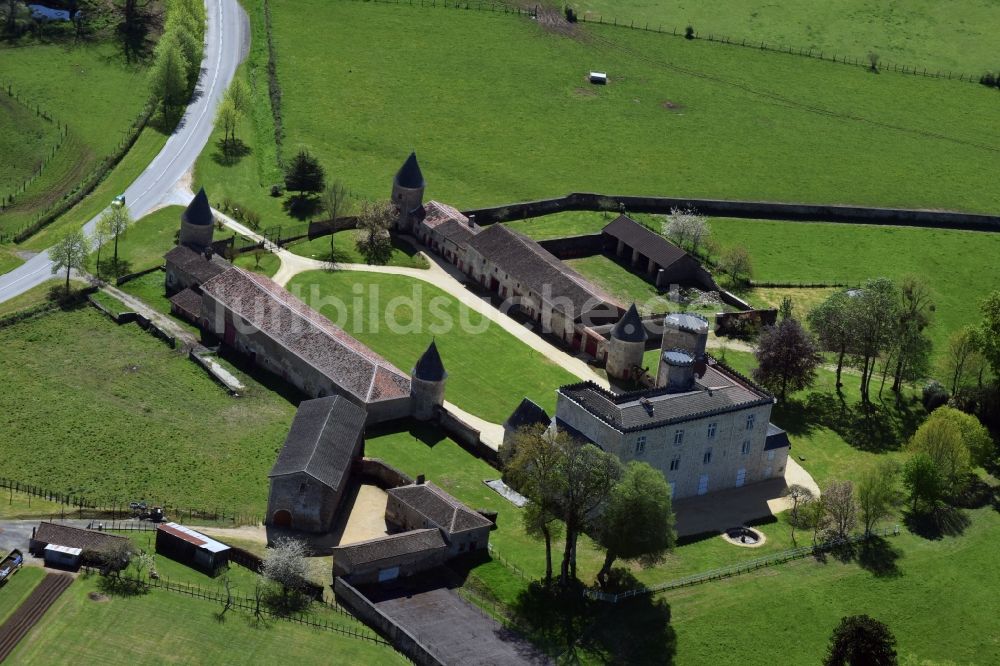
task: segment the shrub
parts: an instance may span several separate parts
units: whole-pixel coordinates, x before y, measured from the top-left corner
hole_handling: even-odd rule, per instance
[[[243,222],[254,231],[259,230],[261,218],[260,214],[252,210],[243,210]]]
[[[922,395],[922,401],[926,411],[930,412],[946,404],[949,398],[948,393],[941,383],[933,379],[923,388]]]
[[[283,186],[280,184],[272,184],[270,190],[270,195],[273,197],[281,197],[283,194]]]
[[[994,76],[992,72],[987,72],[980,77],[980,83],[988,87],[992,87],[997,84],[998,78]]]
[[[564,12],[566,20],[570,23],[577,23],[577,16],[575,10],[568,5],[564,7]]]
[[[689,25],[685,29],[685,38],[690,40],[695,38],[695,31],[693,27]]]

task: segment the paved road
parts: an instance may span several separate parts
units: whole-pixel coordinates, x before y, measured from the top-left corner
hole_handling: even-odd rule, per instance
[[[193,100],[189,105],[177,129],[157,156],[124,193],[129,211],[136,219],[167,203],[185,203],[187,187],[181,184],[185,174],[191,170],[212,133],[215,111],[249,46],[249,30],[247,17],[236,0],[205,0],[207,13],[206,42],[201,76]],[[13,271],[0,276],[0,302],[8,300],[51,278],[51,262],[46,251],[37,255]],[[83,229],[89,234],[93,233],[99,215],[88,222]]]

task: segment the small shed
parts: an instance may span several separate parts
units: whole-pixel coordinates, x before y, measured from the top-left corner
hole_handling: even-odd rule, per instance
[[[52,566],[60,568],[76,569],[80,566],[83,550],[80,548],[51,544],[47,544],[44,549],[44,559],[46,566]]]
[[[164,523],[157,526],[156,545],[156,552],[215,576],[220,569],[228,565],[229,557],[231,550],[229,546],[187,527],[174,523]]]
[[[601,85],[606,85],[608,80],[607,74],[604,72],[591,71],[589,74],[589,80],[592,84]]]

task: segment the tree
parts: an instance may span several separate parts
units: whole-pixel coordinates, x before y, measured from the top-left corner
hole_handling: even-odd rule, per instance
[[[385,264],[391,256],[392,250],[391,238],[389,231],[396,217],[395,209],[390,201],[380,201],[376,202],[364,201],[358,220],[358,224],[362,233],[357,242],[357,247],[368,263],[373,264]]]
[[[202,40],[197,37],[193,27],[181,18],[182,14],[176,11],[171,13],[173,18],[168,18],[162,39],[169,39],[175,42],[183,55],[187,66],[185,71],[187,91],[193,91],[201,71],[202,51],[203,47]]]
[[[121,574],[128,566],[133,556],[138,552],[132,542],[126,539],[121,539],[114,542],[96,553],[96,559],[100,563],[102,570],[102,575],[110,576],[120,580]]]
[[[837,538],[843,539],[848,537],[855,526],[857,521],[857,506],[854,496],[853,484],[849,481],[832,481],[822,493],[824,507],[830,522],[830,529]]]
[[[157,45],[154,55],[154,63],[150,71],[150,79],[152,89],[161,101],[164,120],[169,122],[171,116],[171,110],[183,104],[187,95],[187,80],[189,64],[175,39],[162,38]]]
[[[663,223],[663,234],[682,247],[687,247],[693,254],[698,255],[699,249],[708,239],[710,235],[710,228],[705,217],[700,215],[692,208],[687,209],[673,208]]]
[[[870,404],[870,383],[876,369],[876,360],[892,343],[897,328],[899,296],[895,284],[887,278],[876,278],[866,282],[854,297],[855,302],[851,310],[850,330],[854,341],[854,361],[862,373],[860,388],[862,403]]]
[[[925,423],[933,421],[941,421],[953,424],[960,434],[961,440],[964,447],[968,452],[969,461],[973,464],[980,466],[985,466],[992,462],[996,455],[996,446],[989,432],[975,416],[947,406],[942,406],[933,412]]]
[[[1000,291],[993,291],[983,302],[981,308],[983,319],[976,329],[976,343],[979,350],[992,370],[996,378],[1000,381]]]
[[[800,513],[815,497],[812,491],[808,488],[799,484],[793,484],[784,493],[787,498],[791,501],[792,505],[790,511],[791,538],[794,544],[795,540],[795,530],[800,524],[804,523],[803,517]]]
[[[818,544],[819,535],[827,530],[830,524],[830,520],[826,508],[826,501],[823,495],[810,501],[800,507],[800,515],[803,523],[803,527],[811,530],[813,536],[812,540],[814,546]]]
[[[231,102],[235,110],[238,114],[243,115],[249,111],[251,102],[249,88],[243,79],[237,77],[232,82],[226,94],[226,99]]]
[[[323,195],[323,207],[327,212],[331,225],[335,225],[336,221],[342,214],[346,208],[349,194],[347,189],[341,180],[335,180],[325,188]],[[331,261],[335,256],[335,233],[330,233],[330,249]]]
[[[879,54],[873,51],[868,51],[867,58],[869,62],[869,67],[870,71],[877,73],[879,70],[879,66],[880,58]]]
[[[784,321],[785,320],[794,318],[794,304],[792,298],[787,295],[783,297],[778,310],[780,320]]]
[[[530,536],[540,536],[545,540],[546,558],[546,586],[552,582],[552,540],[555,536],[553,520],[558,517],[559,506],[558,499],[560,484],[558,473],[568,444],[564,440],[569,436],[562,431],[551,435],[541,424],[521,428],[516,431],[510,444],[501,447],[500,453],[505,480],[531,501],[523,517]]]
[[[899,290],[900,298],[896,336],[894,348],[896,360],[892,390],[897,393],[901,391],[903,380],[908,379],[917,379],[928,371],[932,343],[925,332],[930,324],[935,307],[931,299],[928,287],[919,278],[908,277],[903,280]]]
[[[563,450],[560,456],[556,474],[558,494],[556,498],[558,512],[565,524],[566,534],[563,558],[559,577],[564,585],[576,577],[576,558],[578,538],[594,517],[597,510],[609,497],[622,472],[622,466],[617,457],[601,450],[592,444],[580,442],[574,438],[567,436],[555,441]]]
[[[116,206],[110,208],[103,213],[99,221],[99,224],[103,222],[106,226],[110,236],[114,238],[114,252],[113,259],[116,270],[118,265],[118,249],[119,239],[129,228],[133,223],[131,216],[126,207],[122,206]]]
[[[936,417],[945,407],[935,411],[920,427],[913,436],[909,444],[909,451],[925,454],[933,461],[944,480],[946,491],[952,493],[959,491],[964,478],[970,468],[970,457],[969,450],[964,441],[961,426],[946,414]]]
[[[909,458],[903,467],[903,482],[909,493],[912,511],[932,511],[938,506],[945,492],[945,481],[938,466],[931,457],[924,453],[916,453]]]
[[[312,193],[322,191],[325,184],[325,171],[316,158],[306,150],[302,148],[287,166],[284,179],[287,190],[297,192],[301,194],[308,192]]]
[[[737,283],[748,283],[752,277],[753,272],[750,255],[747,249],[741,246],[738,246],[727,249],[721,258],[718,265],[721,270],[729,275]]]
[[[260,572],[263,577],[280,585],[282,589],[283,595],[286,599],[290,591],[297,591],[303,587],[307,579],[308,567],[306,559],[307,551],[305,543],[298,540],[286,537],[279,537],[267,551],[264,557]]]
[[[227,98],[218,106],[216,121],[217,125],[222,127],[224,134],[223,142],[224,150],[227,152],[236,138],[236,131],[239,119],[239,114],[235,106],[231,100]]]
[[[942,364],[942,369],[950,382],[951,393],[956,396],[977,377],[981,377],[981,372],[984,360],[979,351],[975,327],[967,326],[952,333],[948,342],[947,351]]]
[[[893,506],[896,500],[896,480],[898,473],[897,465],[889,461],[882,461],[863,473],[857,487],[857,504],[865,534],[870,535],[878,522],[892,515]]]
[[[822,360],[814,338],[794,319],[786,319],[773,326],[768,326],[761,333],[760,338],[755,354],[758,366],[753,372],[754,379],[773,392],[777,393],[780,401],[784,402],[788,392],[801,390],[811,385],[815,379],[816,369]]]
[[[62,270],[66,270],[65,294],[69,295],[70,285],[70,274],[72,270],[83,270],[86,266],[88,255],[90,250],[89,241],[81,229],[67,231],[48,252],[52,263],[51,271],[53,275]]]
[[[596,522],[594,532],[595,540],[607,550],[604,562],[597,579],[604,585],[616,559],[637,560],[645,567],[661,562],[666,554],[675,545],[674,518],[671,503],[671,491],[663,474],[646,463],[633,461],[625,467],[622,477],[614,487]]]
[[[894,666],[898,663],[896,649],[896,639],[885,624],[866,615],[844,616],[832,634],[827,655],[823,662],[825,666]]]
[[[93,236],[93,242],[97,252],[96,263],[96,270],[99,279],[101,275],[100,255],[103,247],[113,235],[111,231],[109,222],[103,215],[97,222]]]
[[[841,377],[846,355],[849,350],[852,339],[852,329],[851,325],[853,300],[846,291],[839,291],[829,296],[826,300],[811,311],[808,318],[812,330],[817,336],[822,349],[837,354],[836,384],[838,393],[842,385]]]

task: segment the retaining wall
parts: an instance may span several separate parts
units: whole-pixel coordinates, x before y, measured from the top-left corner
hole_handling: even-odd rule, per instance
[[[349,609],[366,624],[388,639],[397,650],[401,652],[419,666],[444,666],[443,662],[435,656],[432,652],[407,630],[394,622],[363,595],[340,576],[334,579],[334,591],[339,602]]]
[[[561,260],[597,255],[603,252],[603,235],[598,233],[584,235],[572,236],[539,241],[539,245]]]
[[[787,203],[665,197],[610,195],[592,193],[573,193],[564,197],[510,204],[501,206],[461,211],[467,216],[474,215],[478,224],[483,225],[546,215],[566,211],[607,211],[611,212],[668,213],[674,208],[693,208],[703,215],[759,219],[830,222],[901,226],[908,226],[1000,232],[1000,216],[946,211],[797,203]]]
[[[365,457],[355,462],[355,472],[363,482],[369,482],[384,490],[412,484],[413,478],[380,459]]]
[[[464,449],[470,453],[482,459],[493,467],[499,470],[500,462],[497,452],[482,441],[480,432],[467,424],[458,417],[452,414],[445,407],[439,407],[438,412],[438,421],[441,428]]]

